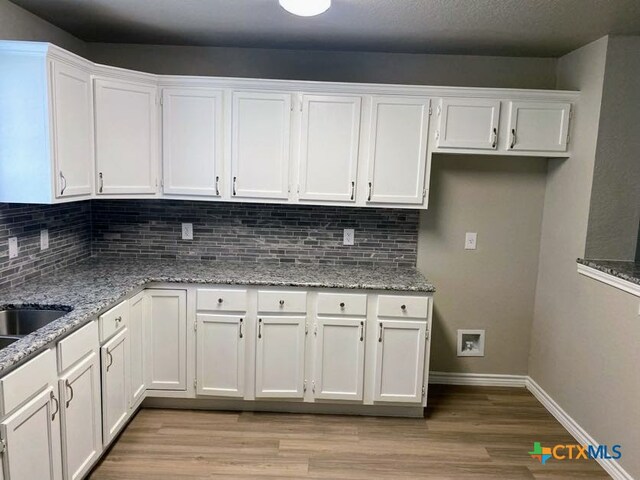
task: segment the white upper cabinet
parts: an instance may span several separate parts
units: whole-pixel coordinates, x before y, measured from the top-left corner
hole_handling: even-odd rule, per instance
[[[93,123],[92,108],[91,81],[88,69],[57,61],[51,61],[50,65],[51,85],[53,145],[53,153],[56,170],[56,197],[65,197],[88,196],[92,194],[93,165],[94,161],[92,127]]]
[[[162,98],[163,190],[167,194],[220,196],[223,167],[223,136],[224,132],[223,117],[223,94],[222,90],[200,89],[169,88],[163,90]]]
[[[441,100],[437,110],[439,118],[438,129],[436,133],[437,143],[437,148],[448,149],[482,149],[495,150],[497,146],[500,114],[500,101],[495,100],[472,98],[446,98]]]
[[[155,85],[133,80],[129,81],[101,78],[96,78],[95,83],[95,140],[97,188],[97,195],[110,195],[154,194],[157,190],[158,151],[158,130],[157,89]]]
[[[369,149],[368,181],[367,204],[378,204],[421,205],[424,200],[424,190],[430,99],[415,97],[375,97],[372,99],[371,126]]]
[[[258,199],[270,199],[287,200],[289,196],[289,172],[291,125],[291,94],[268,92],[243,92],[235,91],[232,96],[231,161],[231,196],[236,197]]]
[[[509,116],[509,135],[507,149],[512,151],[557,152],[563,152],[567,150],[567,144],[571,107],[570,103],[532,102],[512,101],[510,105]]]
[[[347,202],[355,202],[356,180],[360,133],[361,98],[349,96],[303,95],[299,159],[299,199],[304,200],[317,200]]]

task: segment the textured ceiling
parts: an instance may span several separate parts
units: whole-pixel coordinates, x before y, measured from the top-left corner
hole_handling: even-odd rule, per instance
[[[607,34],[640,34],[640,0],[334,0],[330,11],[316,17],[306,18],[292,16],[279,7],[277,0],[11,0],[17,4],[84,40],[93,42],[134,43],[280,48],[472,54],[524,56],[559,56]]]

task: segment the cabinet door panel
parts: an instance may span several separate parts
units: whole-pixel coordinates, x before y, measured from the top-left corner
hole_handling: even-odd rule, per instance
[[[130,343],[130,386],[129,390],[130,396],[129,405],[131,409],[140,401],[145,392],[146,384],[144,365],[145,361],[145,346],[144,342],[145,336],[145,320],[147,313],[147,298],[144,291],[129,300],[129,318],[128,323]]]
[[[164,179],[163,192],[172,194],[220,196],[220,182],[222,169],[223,145],[223,92],[218,90],[190,89],[163,89],[163,151]]]
[[[256,397],[267,398],[302,398],[304,394],[303,389],[304,381],[305,317],[260,317],[258,321],[256,360]]]
[[[363,397],[364,367],[364,320],[350,319],[316,319],[316,327],[314,377],[314,397],[321,399],[354,400],[360,401]]]
[[[374,401],[382,401],[406,403],[420,403],[422,399],[422,389],[427,322],[393,321],[378,321],[378,340],[376,348],[376,361],[374,395]]]
[[[103,443],[106,447],[123,427],[128,416],[129,408],[129,344],[128,331],[126,327],[101,348],[102,376],[102,399],[103,421]]]
[[[181,290],[146,290],[149,311],[145,330],[146,334],[146,355],[147,389],[174,390],[186,390],[186,357],[186,292]]]
[[[440,122],[438,132],[438,148],[453,148],[489,149],[496,150],[497,142],[500,108],[500,101],[494,100],[467,98],[442,99],[439,109]]]
[[[197,394],[202,395],[233,397],[244,397],[245,348],[245,332],[244,317],[203,314],[197,314]]]
[[[571,105],[567,103],[533,102],[511,102],[509,128],[510,135],[508,149],[514,151],[566,151]]]
[[[56,169],[56,197],[68,197],[84,195],[90,195],[92,191],[93,166],[92,105],[90,72],[64,63],[52,61],[51,65],[52,87],[52,108],[53,152]]]
[[[102,443],[100,385],[100,367],[97,353],[93,352],[69,372],[60,379],[59,384],[61,407],[61,423],[63,458],[63,471],[65,479],[78,479],[83,477],[89,470],[102,451]]]
[[[355,194],[360,126],[361,98],[355,97],[304,95],[302,99],[302,115],[299,184],[299,198],[305,200],[318,200],[348,202],[355,202]]]
[[[285,201],[288,197],[288,187],[290,150],[291,108],[291,95],[267,92],[234,92],[232,102],[232,143],[231,147],[232,181],[232,196],[248,198],[280,199]]]
[[[374,97],[372,101],[372,109],[371,132],[369,150],[369,166],[368,203],[413,204],[422,204],[424,199],[424,191],[429,114],[429,99],[419,98]]]
[[[54,389],[50,386],[3,421],[0,425],[1,434],[6,443],[6,450],[3,456],[6,478],[13,480],[57,480],[62,479],[59,404],[55,398]]]
[[[157,90],[155,86],[149,84],[100,79],[95,79],[95,124],[97,179],[97,194],[152,194],[157,192],[158,135]]]

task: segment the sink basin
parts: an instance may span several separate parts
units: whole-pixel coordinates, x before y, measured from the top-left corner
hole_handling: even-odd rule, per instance
[[[0,336],[0,349],[7,347],[13,343],[19,340],[20,337],[2,336]]]
[[[15,309],[0,310],[0,336],[22,336],[27,335],[43,327],[69,312],[62,310],[23,308],[17,308]]]

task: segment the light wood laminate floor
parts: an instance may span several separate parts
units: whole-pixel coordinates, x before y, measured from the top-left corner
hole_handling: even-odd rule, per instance
[[[375,479],[544,479],[609,478],[594,460],[566,461],[549,460],[545,466],[527,455],[536,440],[545,446],[577,443],[527,390],[515,388],[431,386],[426,419],[413,419],[270,413],[249,413],[146,409],[139,412],[92,474],[91,479],[258,479],[262,478]]]

